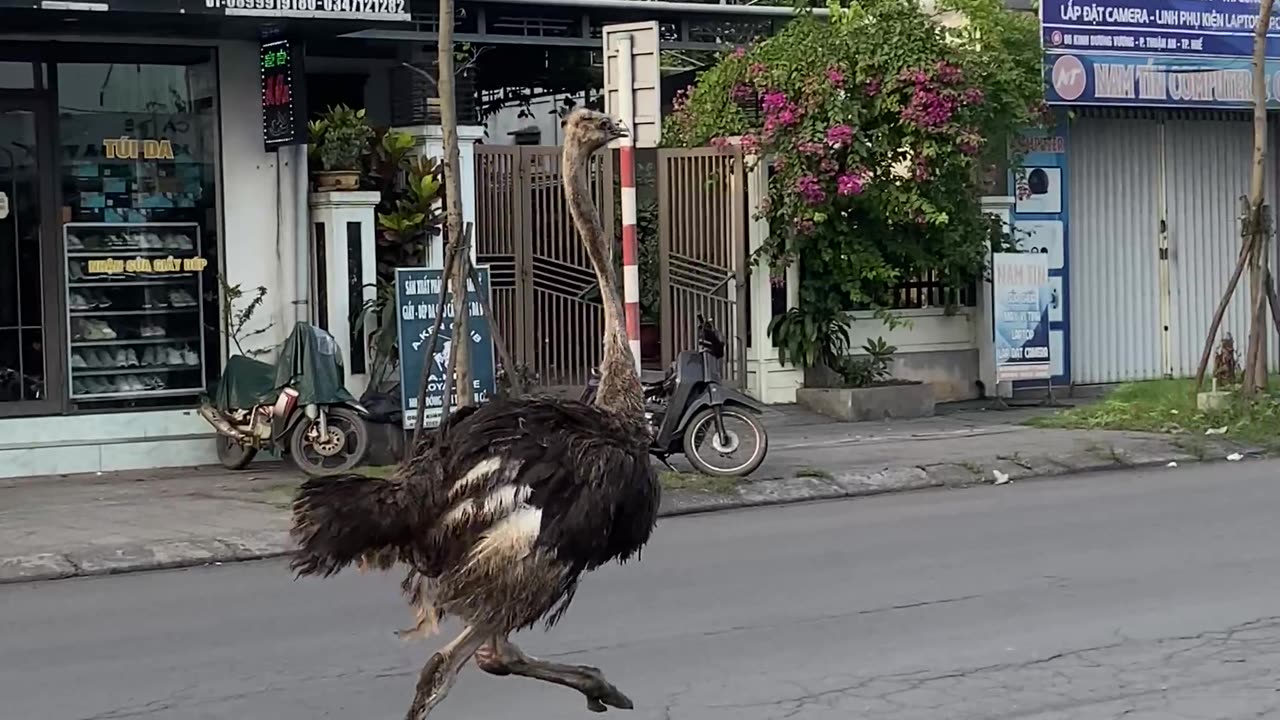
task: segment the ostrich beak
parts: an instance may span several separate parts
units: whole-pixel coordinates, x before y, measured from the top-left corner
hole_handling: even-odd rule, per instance
[[[623,122],[614,120],[611,124],[610,133],[610,140],[628,137],[630,133],[626,126]]]

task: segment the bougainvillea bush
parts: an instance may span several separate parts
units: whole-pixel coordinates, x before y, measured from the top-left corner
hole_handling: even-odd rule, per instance
[[[1005,150],[1009,134],[1043,121],[1040,51],[1035,17],[1006,11],[999,0],[953,0],[946,9],[961,11],[970,22],[960,29],[948,29],[925,14],[913,0],[870,0],[846,9],[833,4],[829,19],[806,14],[769,39],[727,53],[677,100],[674,115],[664,123],[666,144],[685,146],[725,145],[735,138],[750,152],[772,160],[767,208],[772,233],[764,252],[775,270],[797,261],[801,266],[800,309],[774,320],[774,340],[797,362],[808,364],[845,351],[824,328],[842,322],[843,311],[856,307],[882,307],[896,282],[933,273],[954,288],[972,282],[983,269],[986,243],[992,238],[993,223],[981,210],[978,180],[982,168]]]

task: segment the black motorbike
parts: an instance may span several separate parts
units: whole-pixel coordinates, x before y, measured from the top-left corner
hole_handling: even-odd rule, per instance
[[[650,453],[669,467],[668,457],[682,453],[697,470],[705,474],[719,476],[746,476],[758,468],[767,454],[768,442],[767,434],[757,416],[763,412],[762,406],[742,393],[721,384],[719,366],[724,356],[724,341],[712,323],[701,315],[697,315],[699,350],[681,352],[667,373],[642,371],[641,378],[651,436]],[[594,370],[582,397],[583,402],[593,401],[599,383],[598,373]]]
[[[217,455],[226,468],[238,470],[247,467],[261,449],[288,456],[301,471],[315,477],[349,472],[363,460],[369,446],[368,413],[344,387],[342,364],[334,337],[322,328],[299,322],[280,349],[274,365],[242,355],[229,357],[212,399],[202,404],[199,413],[217,432]]]

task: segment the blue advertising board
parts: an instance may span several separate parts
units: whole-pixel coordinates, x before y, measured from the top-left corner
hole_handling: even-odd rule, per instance
[[[1043,42],[1046,52],[1109,52],[1149,55],[1217,56],[1247,58],[1252,56],[1254,31],[1259,13],[1259,0],[1092,0],[1088,2],[1073,0],[1040,0]],[[1268,33],[1268,57],[1280,57],[1280,17],[1272,16]]]
[[[1101,54],[1046,55],[1046,100],[1051,104],[1067,104],[1226,109],[1230,108],[1251,109],[1253,102],[1251,64],[1249,59],[1194,57],[1153,57]],[[1268,105],[1280,109],[1280,60],[1268,60],[1266,65]]]
[[[1070,312],[1069,308],[1070,238],[1070,204],[1068,154],[1069,126],[1065,112],[1059,111],[1056,126],[1025,131],[1014,139],[1014,148],[1021,157],[1020,165],[1010,171],[1009,182],[1015,196],[1011,214],[1012,236],[1020,252],[1040,254],[1046,257],[1049,292],[1047,329],[1050,354],[1052,383],[1057,386],[1070,385]]]
[[[1052,289],[1049,283],[1048,255],[1043,253],[996,253],[992,255],[993,303],[995,338],[996,380],[1002,382],[1049,379],[1052,373],[1051,352],[1049,337],[1049,315]]]
[[[399,325],[399,357],[403,420],[405,429],[414,429],[417,412],[417,394],[424,365],[428,365],[427,387],[423,427],[436,427],[441,420],[447,363],[453,341],[453,300],[450,292],[434,353],[428,357],[430,335],[439,301],[442,269],[412,268],[397,268],[395,278]],[[496,392],[496,367],[491,323],[483,308],[490,302],[481,303],[480,298],[490,299],[490,272],[488,266],[476,266],[477,285],[468,280],[467,301],[469,340],[472,344],[471,357],[472,396],[476,404],[482,404]],[[458,407],[456,383],[450,401],[450,408]]]

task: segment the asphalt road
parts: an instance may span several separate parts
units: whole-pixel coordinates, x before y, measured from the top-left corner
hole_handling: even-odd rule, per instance
[[[1280,463],[1252,462],[1182,470],[1165,469],[666,520],[641,564],[606,569],[589,578],[564,623],[550,634],[531,633],[519,640],[529,653],[598,666],[637,703],[636,711],[611,717],[680,720],[749,720],[769,718],[935,720],[1026,718],[1045,720],[1280,718]],[[361,575],[293,582],[280,561],[183,571],[0,587],[0,717],[16,720],[144,719],[311,720],[322,718],[398,720],[408,704],[417,669],[439,640],[404,644],[391,634],[411,620],[389,576]],[[469,668],[435,718],[558,720],[591,717],[577,693],[517,678],[494,678]]]

